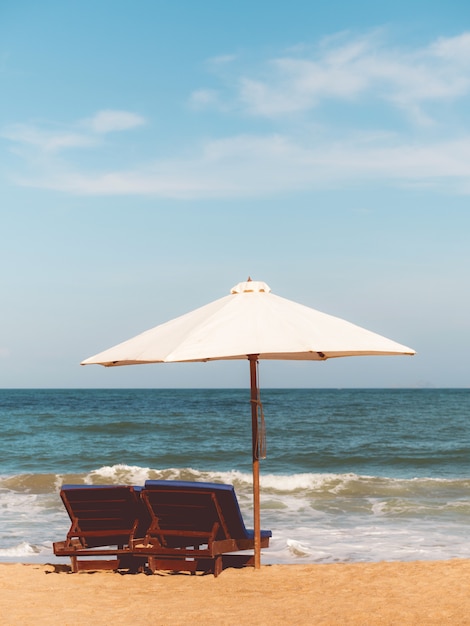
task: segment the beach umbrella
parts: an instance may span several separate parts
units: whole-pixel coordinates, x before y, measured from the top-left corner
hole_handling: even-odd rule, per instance
[[[260,519],[259,462],[264,450],[264,421],[258,386],[258,361],[263,359],[322,361],[336,357],[382,355],[414,355],[414,350],[341,319],[273,294],[266,283],[249,279],[232,288],[230,294],[179,317],[155,327],[83,361],[81,365],[98,364],[108,367],[140,364],[245,359],[249,361],[250,369],[254,521],[255,568],[260,568]]]

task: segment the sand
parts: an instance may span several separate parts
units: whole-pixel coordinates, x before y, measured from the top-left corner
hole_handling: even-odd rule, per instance
[[[23,624],[46,625],[120,625],[139,624],[166,625],[194,624],[198,626],[251,624],[272,625],[398,625],[470,625],[470,560],[455,559],[450,561],[401,563],[397,562],[313,565],[267,565],[258,570],[247,568],[241,570],[227,569],[216,579],[212,575],[164,574],[124,574],[108,571],[71,573],[67,565],[0,564],[0,621],[2,626]]]

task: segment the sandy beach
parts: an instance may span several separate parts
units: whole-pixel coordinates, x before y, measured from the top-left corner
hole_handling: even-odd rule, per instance
[[[250,567],[242,570],[227,569],[216,579],[212,575],[122,574],[108,571],[71,573],[68,565],[0,564],[0,602],[3,625],[32,624],[88,625],[129,624],[181,625],[190,623],[231,625],[243,624],[376,625],[470,625],[470,560],[455,560],[434,562],[393,562],[315,565],[267,565],[256,571]]]

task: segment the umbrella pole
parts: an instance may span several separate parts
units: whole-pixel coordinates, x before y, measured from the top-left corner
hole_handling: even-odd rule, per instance
[[[252,424],[252,447],[253,469],[253,500],[254,522],[254,565],[255,569],[259,569],[261,564],[261,541],[260,508],[260,494],[259,471],[259,448],[258,415],[259,411],[258,402],[258,392],[257,371],[258,355],[249,355],[250,371],[251,404]]]

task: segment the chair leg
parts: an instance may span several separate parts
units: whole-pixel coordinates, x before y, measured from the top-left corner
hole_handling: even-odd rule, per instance
[[[223,568],[223,562],[222,555],[219,555],[214,558],[214,577],[216,577],[222,572]]]

